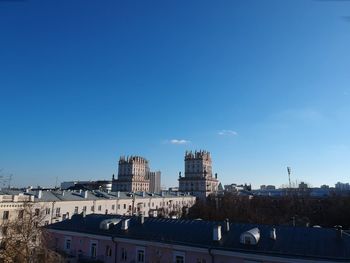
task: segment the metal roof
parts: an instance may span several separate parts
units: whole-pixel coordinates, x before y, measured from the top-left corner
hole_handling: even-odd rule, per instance
[[[58,190],[54,191],[42,190],[42,195],[40,199],[37,196],[39,191],[34,191],[30,190],[26,192],[19,190],[12,190],[4,189],[0,191],[0,195],[17,195],[22,194],[35,196],[35,202],[42,202],[65,201],[72,201],[95,200],[118,199],[132,199],[134,195],[136,199],[147,198],[171,198],[182,197],[186,196],[189,197],[189,195],[180,194],[178,197],[177,193],[169,192],[163,192],[163,195],[158,193],[138,192],[133,193],[125,192],[112,192],[92,191],[88,191],[87,198],[84,198],[84,191],[81,192],[79,191]]]
[[[66,220],[49,226],[48,228],[68,231],[88,233],[92,234],[152,241],[191,246],[233,251],[295,258],[333,260],[341,262],[349,262],[350,258],[350,235],[345,233],[339,238],[335,229],[263,225],[230,223],[230,232],[225,232],[224,222],[219,222],[200,220],[191,220],[152,218],[145,218],[143,224],[139,223],[139,218],[113,215],[100,215],[92,214],[85,217],[79,215],[73,216],[71,220]],[[121,230],[121,222],[111,229],[107,230],[102,230],[98,227],[102,221],[111,218],[130,219],[130,225],[128,231]],[[257,227],[260,232],[260,239],[257,245],[246,245],[240,243],[240,235],[245,232]],[[213,227],[218,224],[222,224],[222,239],[219,241],[213,241]],[[270,232],[273,227],[276,231],[276,240],[270,239]]]

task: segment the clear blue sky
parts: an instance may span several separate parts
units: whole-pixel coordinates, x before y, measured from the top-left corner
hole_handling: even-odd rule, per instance
[[[350,1],[277,0],[181,1],[81,1],[28,1],[0,1],[0,166],[5,174],[14,174],[14,185],[54,185],[57,176],[59,182],[74,179],[107,179],[117,172],[117,161],[120,155],[137,154],[149,158],[151,168],[162,170],[162,185],[177,186],[178,171],[183,171],[184,150],[205,149],[212,153],[214,170],[223,184],[232,183],[273,184],[277,186],[288,182],[286,166],[292,166],[292,180],[303,180],[315,186],[350,181],[350,22]]]

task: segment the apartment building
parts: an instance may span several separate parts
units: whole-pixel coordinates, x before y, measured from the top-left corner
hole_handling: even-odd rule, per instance
[[[191,207],[195,202],[195,197],[187,194],[165,192],[157,193],[137,192],[133,193],[121,192],[81,191],[67,191],[63,190],[51,191],[45,191],[41,190],[35,191],[28,190],[23,192],[12,190],[0,190],[0,226],[3,221],[8,220],[16,219],[21,210],[27,205],[31,205],[33,209],[38,209],[45,213],[44,222],[45,225],[69,219],[75,214],[108,214],[127,215],[142,214],[146,216],[156,216],[160,215],[167,216],[178,216],[182,213],[183,209]]]
[[[76,215],[71,220],[67,220],[48,226],[48,230],[54,237],[56,249],[66,256],[67,262],[103,262],[107,263],[126,262],[142,263],[149,262],[176,263],[275,263],[313,263],[350,262],[350,233],[338,229],[244,224],[237,224],[226,221],[218,222],[199,220],[186,220],[134,217],[104,215],[90,215],[86,216]]]

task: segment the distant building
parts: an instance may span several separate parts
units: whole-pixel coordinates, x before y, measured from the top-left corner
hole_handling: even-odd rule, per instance
[[[273,185],[261,185],[260,188],[260,190],[264,190],[269,191],[270,190],[274,190],[277,188]]]
[[[309,188],[308,184],[303,182],[301,182],[300,184],[299,182],[298,188],[301,189],[305,189]]]
[[[184,157],[185,165],[185,174],[183,178],[180,173],[179,178],[179,191],[184,192],[189,192],[194,195],[200,198],[206,198],[208,195],[217,191],[218,185],[217,174],[215,174],[215,178],[213,177],[212,172],[212,160],[209,152],[205,151],[195,151],[194,153],[191,151],[185,153],[185,159]]]
[[[118,165],[118,179],[113,178],[112,183],[112,191],[125,191],[129,192],[144,191],[149,191],[150,181],[148,176],[150,171],[148,162],[145,158],[138,156],[132,156],[128,157],[120,157]]]
[[[161,262],[190,263],[195,262],[241,263],[273,262],[275,263],[350,262],[350,237],[349,233],[340,229],[264,225],[197,220],[149,218],[139,217],[130,217],[111,215],[76,215],[70,219],[48,226],[47,230],[52,237],[54,249],[59,252],[71,262],[94,262],[117,263],[133,262],[137,263],[146,262]]]
[[[349,183],[343,183],[339,182],[335,184],[335,186],[336,190],[341,191],[348,191],[350,190],[350,186]]]
[[[94,190],[111,191],[112,189],[112,181],[104,180],[100,180],[96,181],[74,181],[62,182],[61,185],[61,189],[64,190],[69,190],[67,189],[74,190]]]
[[[149,185],[149,192],[156,193],[162,192],[161,191],[161,172],[159,171],[155,171],[157,172],[149,172],[148,177],[150,182]]]

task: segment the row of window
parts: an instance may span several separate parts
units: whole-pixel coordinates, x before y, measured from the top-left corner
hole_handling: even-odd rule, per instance
[[[144,247],[136,247],[136,263],[145,263],[146,261],[146,248]],[[180,251],[174,251],[173,256],[173,262],[176,263],[185,263],[185,253]],[[89,256],[93,259],[97,257],[98,241],[90,241],[90,247]],[[120,247],[120,260],[126,262],[131,259],[129,257],[128,249],[124,247]],[[64,250],[68,252],[72,249],[72,240],[69,236],[65,238]],[[106,245],[105,250],[105,256],[107,257],[111,257],[112,255],[112,248],[108,245]],[[199,258],[198,257],[197,262],[198,263],[206,263],[205,259]],[[157,254],[160,258],[161,256],[161,252],[157,250]],[[82,240],[80,240],[81,244]]]
[[[1,208],[9,207],[7,208],[14,207],[23,207],[23,204],[19,205],[18,203],[18,205],[16,204],[17,205],[12,204],[10,205],[0,205],[0,209]]]

